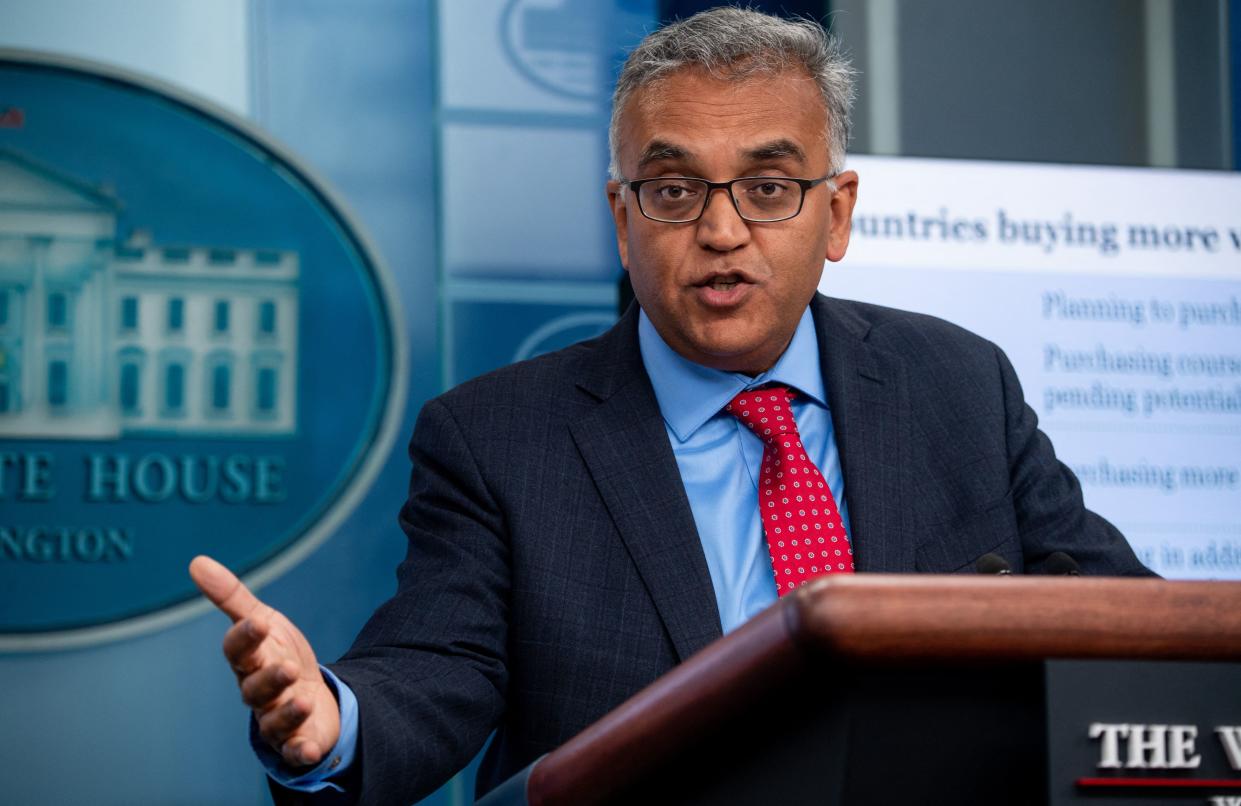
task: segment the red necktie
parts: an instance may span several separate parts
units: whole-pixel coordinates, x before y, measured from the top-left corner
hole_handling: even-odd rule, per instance
[[[779,595],[784,595],[810,579],[826,573],[848,573],[854,570],[853,553],[834,499],[820,471],[807,456],[790,407],[795,394],[785,387],[774,386],[739,393],[725,408],[765,443],[759,483],[758,503]]]

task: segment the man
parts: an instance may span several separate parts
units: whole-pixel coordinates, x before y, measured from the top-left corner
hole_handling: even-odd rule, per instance
[[[190,567],[196,582],[235,622],[223,641],[275,781],[296,789],[365,802],[407,802],[428,793],[469,760],[496,730],[478,782],[483,791],[561,743],[664,672],[809,577],[830,571],[967,572],[988,552],[1034,572],[1053,551],[1068,551],[1091,574],[1148,574],[1113,527],[1083,508],[1079,488],[1038,429],[1007,361],[995,346],[936,319],[816,296],[824,259],[839,261],[846,251],[859,178],[843,168],[852,72],[820,28],[735,9],[715,9],[651,34],[628,59],[614,97],[612,180],[606,184],[621,257],[640,305],[601,338],[473,380],[428,403],[409,446],[415,468],[401,522],[410,540],[396,595],[376,612],[344,659],[322,671],[305,639],[284,617],[261,604],[223,568],[202,557]]]

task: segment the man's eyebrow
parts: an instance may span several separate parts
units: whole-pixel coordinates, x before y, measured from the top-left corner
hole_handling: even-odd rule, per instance
[[[655,162],[675,160],[683,160],[689,158],[689,152],[680,146],[662,140],[653,140],[643,151],[638,164],[639,173],[650,164]]]
[[[759,162],[791,157],[803,164],[806,160],[805,152],[795,143],[787,139],[780,139],[762,144],[746,151],[745,156],[752,161]]]
[[[766,162],[786,158],[792,158],[801,163],[806,163],[806,156],[802,148],[791,140],[783,138],[758,145],[744,152],[745,158],[752,162]],[[663,140],[653,140],[643,151],[639,159],[638,168],[639,173],[653,163],[667,161],[688,161],[692,159],[691,153],[683,147]]]

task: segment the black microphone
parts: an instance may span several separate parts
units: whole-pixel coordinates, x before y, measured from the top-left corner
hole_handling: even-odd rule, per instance
[[[975,563],[975,568],[978,574],[1007,576],[1012,574],[1012,568],[1009,562],[999,555],[995,553],[987,553],[978,558]]]
[[[1058,551],[1051,554],[1047,559],[1044,566],[1044,573],[1048,575],[1081,576],[1081,570],[1079,565],[1071,556],[1062,551]]]

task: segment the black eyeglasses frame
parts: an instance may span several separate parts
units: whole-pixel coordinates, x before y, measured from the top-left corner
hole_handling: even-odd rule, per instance
[[[712,182],[698,177],[680,176],[665,176],[634,180],[622,180],[621,184],[633,192],[638,203],[639,210],[645,218],[660,223],[678,224],[696,222],[702,217],[710,203],[711,194],[716,190],[725,190],[739,217],[744,221],[751,223],[775,223],[789,220],[799,215],[803,207],[807,191],[820,184],[828,182],[838,174],[834,173],[815,179],[764,175],[740,177],[722,182]],[[664,181],[678,179],[703,183],[707,188],[701,208],[695,218],[683,220],[670,220],[657,218],[647,213],[643,207],[639,189],[646,183],[663,180]],[[763,179],[796,183],[801,188],[801,195],[796,211],[787,216],[771,219],[757,219],[746,216],[741,210],[732,188],[735,183]]]

